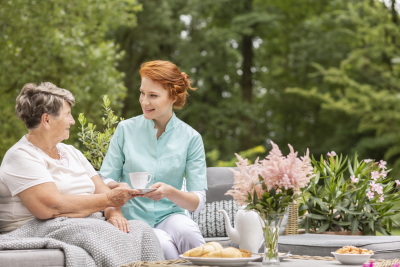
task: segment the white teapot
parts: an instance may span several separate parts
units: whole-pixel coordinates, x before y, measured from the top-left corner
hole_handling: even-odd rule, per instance
[[[245,249],[250,251],[253,253],[258,253],[259,249],[263,243],[264,239],[263,234],[261,223],[261,219],[257,213],[253,211],[245,211],[243,207],[240,207],[236,214],[235,219],[235,228],[233,228],[229,219],[228,215],[225,210],[219,210],[223,215],[225,219],[226,229],[228,236],[234,243],[238,244],[240,249]]]

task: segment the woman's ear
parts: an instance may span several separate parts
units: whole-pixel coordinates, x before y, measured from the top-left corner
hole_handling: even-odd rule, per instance
[[[49,114],[45,113],[43,113],[41,119],[41,123],[45,129],[49,129],[50,127],[50,122],[51,118]]]
[[[173,99],[172,100],[171,104],[173,105],[178,99],[178,97],[176,96],[171,98]]]

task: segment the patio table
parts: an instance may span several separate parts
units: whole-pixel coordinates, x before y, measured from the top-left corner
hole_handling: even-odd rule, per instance
[[[280,262],[280,266],[285,267],[326,267],[324,266],[331,267],[360,267],[363,265],[348,265],[342,264],[338,261],[334,261],[314,260],[310,260],[290,259],[286,259]],[[262,262],[250,262],[244,267],[263,267]],[[190,263],[183,263],[180,265],[191,266],[196,266]],[[176,264],[179,265],[181,264]]]

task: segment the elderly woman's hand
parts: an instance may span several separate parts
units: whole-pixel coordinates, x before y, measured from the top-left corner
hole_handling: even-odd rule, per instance
[[[132,189],[129,184],[122,182],[121,182],[117,184],[115,188],[119,187],[123,188]]]
[[[116,227],[120,230],[126,233],[129,233],[130,231],[130,229],[128,221],[126,218],[120,215],[114,215],[108,219],[108,222],[115,226]]]
[[[136,195],[142,191],[134,189],[130,189],[123,187],[118,187],[105,193],[107,197],[107,205],[110,207],[120,207],[124,205],[127,201],[139,195]]]

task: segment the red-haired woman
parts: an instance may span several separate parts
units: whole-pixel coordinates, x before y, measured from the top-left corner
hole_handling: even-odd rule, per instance
[[[186,216],[185,209],[197,213],[204,207],[205,199],[205,192],[207,188],[205,155],[202,139],[199,133],[175,116],[173,109],[179,109],[185,104],[188,89],[193,90],[188,75],[180,71],[176,65],[168,61],[155,60],[142,64],[140,72],[141,77],[140,96],[139,101],[143,111],[142,115],[120,122],[111,141],[108,151],[101,168],[100,173],[103,177],[112,178],[104,180],[110,188],[130,185],[129,173],[138,172],[149,172],[153,178],[149,187],[157,189],[129,201],[121,208],[125,218],[129,220],[133,219],[142,220],[152,226],[160,241],[166,259],[176,259],[179,255],[190,249],[201,245],[205,243],[197,224]],[[187,192],[181,191],[185,176]]]

